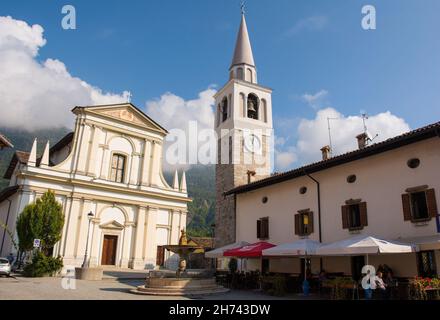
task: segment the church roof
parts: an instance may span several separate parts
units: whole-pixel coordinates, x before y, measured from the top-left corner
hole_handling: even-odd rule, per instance
[[[105,105],[83,106],[77,106],[71,110],[75,113],[80,110],[87,110],[93,112],[99,112],[99,110],[103,111],[105,110],[129,108],[142,118],[147,123],[156,130],[164,134],[168,134],[168,131],[142,111],[142,110],[131,103],[127,102],[128,103],[109,104]],[[137,121],[132,123],[138,123]],[[111,114],[106,114],[109,115]]]
[[[9,148],[13,147],[12,143],[3,135],[0,132],[0,147],[11,147]]]
[[[340,165],[392,150],[417,142],[435,137],[440,137],[440,121],[426,126],[403,134],[369,146],[321,161],[303,166],[283,173],[275,174],[267,178],[263,179],[244,185],[237,187],[224,193],[226,195],[238,194],[247,192],[293,179],[299,177],[314,173]]]
[[[235,49],[233,59],[230,67],[241,64],[246,64],[251,66],[255,66],[251,45],[247,28],[245,16],[243,13],[242,17],[239,31],[237,37]]]
[[[26,164],[27,164],[29,157],[30,153],[21,151],[16,151],[13,156],[9,165],[5,173],[4,177],[5,179],[9,179],[11,178],[17,164],[17,163]]]

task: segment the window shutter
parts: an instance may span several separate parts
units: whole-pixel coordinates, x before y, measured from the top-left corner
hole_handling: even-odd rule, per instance
[[[435,191],[434,189],[430,189],[426,191],[427,204],[429,216],[432,218],[436,218],[438,214],[436,199],[435,195]]]
[[[342,215],[342,225],[343,229],[349,229],[349,205],[345,205],[341,207]]]
[[[257,220],[257,238],[260,239],[261,239],[261,220]]]
[[[308,229],[308,233],[309,235],[313,233],[314,231],[314,219],[313,221],[314,216],[313,212],[309,212],[308,214],[309,222]]]
[[[365,202],[363,202],[359,204],[360,214],[360,218],[361,226],[363,227],[368,226],[367,208],[367,203]]]
[[[269,239],[269,218],[265,218],[267,219],[264,219],[264,237],[265,239]]]
[[[402,203],[403,209],[404,221],[410,221],[412,220],[411,209],[410,198],[410,194],[408,193],[404,193],[406,194],[402,194]]]
[[[294,218],[295,222],[294,220],[295,227],[294,225],[295,232],[295,235],[300,235],[300,214],[295,214]]]

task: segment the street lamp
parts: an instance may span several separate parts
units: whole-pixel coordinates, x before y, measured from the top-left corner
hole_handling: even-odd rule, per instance
[[[91,222],[94,216],[94,214],[90,211],[87,215],[87,216],[89,220],[87,235],[86,244],[84,259],[82,266],[82,268],[90,267],[87,261],[88,253],[88,249],[89,235]]]

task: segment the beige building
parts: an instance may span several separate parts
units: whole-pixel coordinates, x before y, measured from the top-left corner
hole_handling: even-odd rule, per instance
[[[421,252],[406,254],[371,256],[369,260],[371,265],[387,264],[392,268],[397,276],[407,277],[440,274],[440,231],[438,193],[440,189],[440,122],[367,147],[360,136],[360,149],[328,159],[327,148],[324,148],[322,161],[235,188],[225,193],[236,200],[236,239],[252,243],[263,240],[276,244],[289,243],[299,239],[307,238],[328,243],[360,235],[368,235],[390,240],[398,240],[419,245]],[[364,257],[325,257],[323,261],[323,268],[328,272],[343,272],[348,275],[360,271],[352,268],[356,261],[362,265]],[[299,273],[301,266],[298,259],[271,259],[270,270],[274,272]],[[256,224],[263,219],[269,234],[258,234]],[[311,267],[313,272],[320,271],[320,260],[314,258]],[[259,268],[259,261],[254,261],[251,267]]]
[[[72,111],[76,116],[75,130],[52,147],[47,144],[41,157],[37,158],[37,144],[35,140],[31,152],[16,152],[5,175],[10,181],[10,186],[0,193],[0,219],[6,222],[10,230],[15,230],[16,218],[23,208],[48,190],[53,190],[64,209],[65,223],[61,241],[55,246],[53,254],[63,256],[65,266],[80,266],[83,262],[86,248],[89,220],[89,212],[93,214],[88,242],[89,262],[91,266],[106,265],[136,269],[155,268],[159,259],[172,269],[176,265],[176,257],[168,257],[161,246],[178,243],[180,231],[186,228],[187,205],[189,201],[184,173],[179,184],[177,175],[172,186],[167,185],[162,173],[162,147],[167,131],[130,103],[122,104],[85,107],[76,107]],[[14,251],[10,237],[5,235],[2,242],[0,255],[6,255]]]
[[[336,157],[330,157],[330,147],[322,148],[323,160],[282,174],[271,175],[271,162],[272,115],[271,90],[257,83],[257,74],[244,15],[243,14],[230,71],[230,80],[215,96],[217,108],[215,129],[221,138],[219,154],[229,156],[232,161],[219,163],[216,168],[217,199],[216,218],[216,248],[241,240],[248,242],[267,241],[277,245],[305,238],[327,243],[362,235],[375,236],[391,240],[401,240],[418,244],[422,251],[418,253],[370,257],[369,262],[374,265],[385,263],[394,269],[397,276],[408,276],[436,274],[440,266],[440,226],[436,196],[440,189],[440,172],[438,168],[440,161],[440,122],[376,144],[368,145],[369,138],[364,132],[358,136],[359,149]],[[329,272],[359,273],[359,267],[365,264],[364,257],[329,257],[312,259],[311,268],[314,273],[323,268]],[[296,258],[270,259],[269,268],[272,272],[299,273],[303,264]],[[244,261],[248,268],[262,268],[260,259]],[[246,130],[263,130],[264,134],[250,139],[246,135]],[[245,162],[247,156],[252,156],[253,161]]]

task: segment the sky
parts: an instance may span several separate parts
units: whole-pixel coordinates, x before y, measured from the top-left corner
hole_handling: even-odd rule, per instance
[[[211,127],[213,123],[212,95],[226,83],[240,19],[240,0],[174,0],[80,1],[2,1],[0,9],[0,126],[20,127],[30,129],[71,124],[73,118],[69,111],[73,106],[127,101],[127,92],[132,93],[132,101],[167,128],[183,126],[190,120],[198,120],[202,127]],[[368,113],[367,127],[372,136],[378,135],[376,142],[440,120],[440,39],[436,30],[440,30],[440,0],[295,0],[247,0],[246,17],[260,84],[273,88],[273,114],[276,137],[275,170],[286,170],[308,162],[319,160],[321,147],[328,143],[327,118],[336,118],[331,123],[334,152],[341,153],[356,147],[355,135],[363,131],[361,113]],[[376,8],[377,30],[364,30],[361,26],[363,5],[372,5]],[[61,26],[62,8],[67,3],[76,8],[76,30],[64,30]]]

